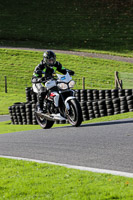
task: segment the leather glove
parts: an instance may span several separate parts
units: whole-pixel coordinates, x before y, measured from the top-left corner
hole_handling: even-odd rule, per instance
[[[70,70],[68,72],[72,77],[74,75],[74,71]]]

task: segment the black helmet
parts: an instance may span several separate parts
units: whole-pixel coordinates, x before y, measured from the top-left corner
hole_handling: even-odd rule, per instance
[[[53,66],[56,62],[56,56],[54,52],[50,50],[46,50],[48,51],[44,52],[43,57],[43,63],[45,63],[49,66]]]

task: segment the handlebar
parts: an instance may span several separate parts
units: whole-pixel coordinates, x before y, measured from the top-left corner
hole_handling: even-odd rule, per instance
[[[55,73],[51,76],[47,77],[44,77],[46,76],[39,78],[36,77],[32,79],[32,83],[44,83],[44,84],[49,80],[57,80],[58,78],[56,74]],[[73,72],[71,75],[70,71],[66,71],[68,72],[70,76],[73,76],[74,74]],[[46,74],[44,73],[46,72],[42,73],[42,74]]]

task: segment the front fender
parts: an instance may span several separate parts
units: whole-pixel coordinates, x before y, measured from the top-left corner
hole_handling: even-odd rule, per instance
[[[72,99],[76,99],[76,97],[70,96],[71,97],[67,97],[65,101],[65,105],[67,110],[71,109],[70,108],[68,102],[68,101]]]

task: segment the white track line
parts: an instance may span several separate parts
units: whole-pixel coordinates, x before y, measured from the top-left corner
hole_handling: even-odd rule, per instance
[[[102,169],[94,168],[79,166],[72,165],[66,164],[57,163],[53,162],[44,161],[33,159],[24,158],[18,157],[6,156],[0,155],[1,158],[6,158],[20,160],[29,161],[33,162],[42,163],[54,165],[61,166],[68,168],[76,169],[80,170],[93,172],[98,173],[104,173],[114,175],[120,176],[133,178],[133,173],[124,172],[111,170]]]

